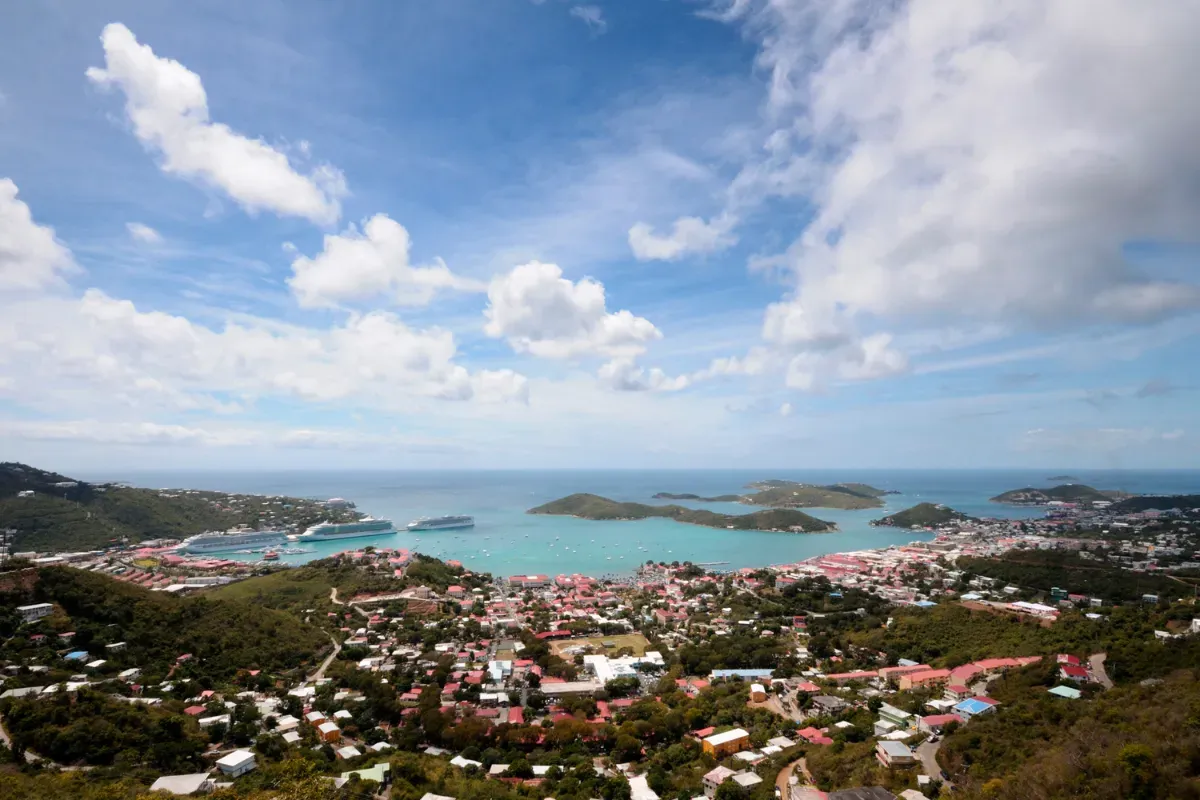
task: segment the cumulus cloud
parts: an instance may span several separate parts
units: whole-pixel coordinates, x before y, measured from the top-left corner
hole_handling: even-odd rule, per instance
[[[785,402],[780,406],[779,411],[780,416],[787,417],[791,415],[793,411],[793,406],[789,403]]]
[[[596,35],[600,35],[606,32],[607,28],[607,22],[604,17],[602,9],[596,5],[587,4],[573,6],[569,11],[571,16],[581,21]]]
[[[63,284],[63,276],[78,270],[70,251],[56,238],[53,228],[35,223],[28,206],[18,198],[18,188],[11,179],[0,179],[0,290],[37,290]]]
[[[1103,428],[1039,428],[1027,430],[1019,436],[1014,445],[1019,451],[1045,451],[1057,453],[1077,451],[1119,455],[1128,449],[1184,440],[1186,435],[1183,430],[1175,429],[1163,431],[1149,427],[1128,428],[1124,427]]]
[[[686,255],[708,253],[723,249],[735,243],[737,239],[729,231],[733,221],[726,216],[707,222],[697,217],[684,217],[675,221],[670,232],[664,235],[656,233],[650,225],[640,222],[632,226],[628,233],[629,246],[638,260],[676,260]]]
[[[401,305],[426,305],[440,289],[484,291],[485,285],[455,275],[441,260],[427,266],[413,266],[410,262],[410,236],[404,227],[384,214],[376,214],[364,223],[361,230],[352,225],[342,234],[325,236],[323,251],[312,258],[301,255],[292,262],[293,276],[287,280],[301,307],[336,306],[344,302],[385,294]]]
[[[1001,0],[985,3],[927,0],[885,4],[869,0],[738,0],[717,5],[715,17],[738,23],[759,46],[759,64],[769,75],[767,115],[776,124],[761,157],[746,165],[729,190],[733,204],[802,195],[810,202],[797,221],[798,238],[778,260],[794,275],[794,291],[768,314],[763,333],[778,346],[837,375],[839,352],[852,363],[844,369],[858,377],[898,372],[903,358],[865,340],[863,328],[944,326],[948,320],[1040,331],[1104,324],[1142,324],[1200,308],[1200,286],[1140,272],[1123,257],[1127,242],[1191,238],[1200,206],[1194,175],[1200,173],[1200,99],[1192,89],[1200,58],[1191,33],[1200,27],[1200,4],[1161,0],[1132,4],[1118,0]]]
[[[600,368],[598,376],[602,384],[616,391],[651,391],[672,392],[687,388],[692,381],[685,375],[671,377],[659,368],[644,368],[637,365],[632,358],[619,358],[606,363]]]
[[[105,66],[88,68],[87,77],[99,86],[119,88],[125,96],[127,114],[136,136],[147,148],[160,154],[162,170],[222,190],[249,212],[268,211],[284,216],[302,217],[319,224],[332,224],[340,215],[339,198],[347,193],[343,175],[328,165],[316,166],[307,175],[297,171],[284,153],[259,139],[252,139],[210,120],[206,93],[199,76],[175,60],[157,56],[148,45],[141,44],[124,24],[112,23],[104,27],[101,37],[105,55]]]
[[[154,229],[144,224],[136,222],[126,223],[126,227],[130,237],[136,241],[147,244],[156,244],[161,243],[162,239],[161,235]]]
[[[489,305],[485,310],[487,321],[484,329],[488,336],[506,339],[515,351],[546,358],[566,358],[590,355],[597,355],[613,358],[631,358],[643,352],[649,342],[661,338],[661,332],[649,321],[626,310],[609,312],[606,307],[605,289],[600,282],[586,277],[575,283],[564,277],[558,265],[531,261],[491,280],[488,290]]]

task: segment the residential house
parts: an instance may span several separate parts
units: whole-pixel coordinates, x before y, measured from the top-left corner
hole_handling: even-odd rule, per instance
[[[901,742],[892,740],[882,740],[877,743],[876,752],[877,758],[882,765],[889,768],[904,768],[914,766],[917,762],[914,752],[906,745]]]
[[[741,728],[736,728],[731,730],[712,735],[702,740],[702,750],[718,759],[734,754],[749,747],[749,733]]]
[[[238,750],[224,756],[216,761],[216,766],[223,774],[232,778],[237,777],[256,768],[255,756],[252,751],[244,750]]]

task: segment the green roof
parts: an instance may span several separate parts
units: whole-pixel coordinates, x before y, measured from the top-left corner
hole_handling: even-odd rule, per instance
[[[1070,699],[1079,699],[1082,695],[1081,690],[1066,686],[1057,686],[1048,690],[1050,694]]]
[[[369,768],[345,772],[340,775],[343,780],[347,780],[352,776],[357,775],[362,780],[372,780],[382,785],[385,781],[391,765],[387,762],[382,762]]]

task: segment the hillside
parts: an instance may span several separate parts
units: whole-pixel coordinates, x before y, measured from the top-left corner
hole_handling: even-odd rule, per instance
[[[872,525],[905,528],[922,527],[937,527],[952,523],[970,521],[974,518],[943,505],[926,502],[871,522]]]
[[[1194,595],[1195,587],[1182,578],[1173,578],[1162,574],[1135,572],[1094,560],[1082,560],[1078,554],[1067,551],[1043,550],[1012,550],[998,557],[960,557],[956,563],[956,567],[972,574],[992,578],[1021,587],[1048,593],[1053,587],[1060,587],[1071,593],[1098,597],[1110,602],[1138,602],[1144,594],[1156,594],[1163,598],[1185,598]]]
[[[326,508],[312,501],[295,498],[270,498],[205,491],[134,488],[116,484],[91,484],[19,464],[0,463],[0,528],[16,529],[14,551],[64,551],[97,549],[126,540],[133,543],[149,539],[181,538],[209,530],[224,530],[243,524],[254,527],[276,525],[297,529],[333,516]],[[32,496],[18,496],[24,492],[32,492]]]
[[[1046,489],[1040,489],[1029,487],[1007,491],[992,498],[991,502],[1019,505],[1045,505],[1053,501],[1085,503],[1120,500],[1131,496],[1126,493],[1114,490],[1099,490],[1083,484],[1065,484]]]
[[[1135,496],[1121,500],[1113,505],[1110,510],[1116,513],[1135,513],[1152,509],[1165,510],[1169,509],[1188,510],[1200,509],[1200,493],[1190,495],[1160,496]]]
[[[742,495],[730,494],[721,495],[710,497],[706,497],[690,493],[680,493],[660,492],[653,495],[653,499],[682,500],[689,500],[703,502],[737,502],[742,499]]]
[[[122,582],[104,575],[66,567],[39,568],[37,582],[31,592],[13,591],[0,595],[0,608],[39,602],[55,603],[62,612],[38,624],[55,632],[74,631],[72,646],[99,658],[109,658],[113,670],[137,665],[148,678],[164,678],[182,654],[191,654],[193,660],[179,668],[193,677],[228,678],[240,669],[287,670],[312,661],[317,652],[329,645],[328,636],[315,626],[304,623],[290,614],[267,608],[251,600],[215,599],[205,596],[182,598]],[[9,639],[0,650],[7,659],[35,653],[37,646],[22,635]],[[6,612],[1,624],[9,635],[16,629],[11,612]],[[125,641],[125,649],[117,653],[106,652],[105,645]]]
[[[810,516],[802,512],[784,509],[773,509],[742,515],[727,515],[704,510],[695,510],[675,505],[658,506],[616,501],[596,495],[580,493],[571,495],[531,509],[526,513],[570,516],[594,520],[632,520],[660,517],[709,527],[742,530],[790,531],[797,529],[806,533],[824,532],[834,530],[834,524]]]

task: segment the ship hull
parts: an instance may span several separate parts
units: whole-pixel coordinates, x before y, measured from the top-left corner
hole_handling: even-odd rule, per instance
[[[319,541],[331,541],[394,535],[396,532],[395,528],[385,530],[369,531],[330,535],[316,534],[301,534],[296,537],[296,541],[300,542]]]
[[[409,525],[407,529],[414,532],[423,531],[430,531],[458,529],[474,527],[475,523],[472,521],[467,522],[437,525]]]

